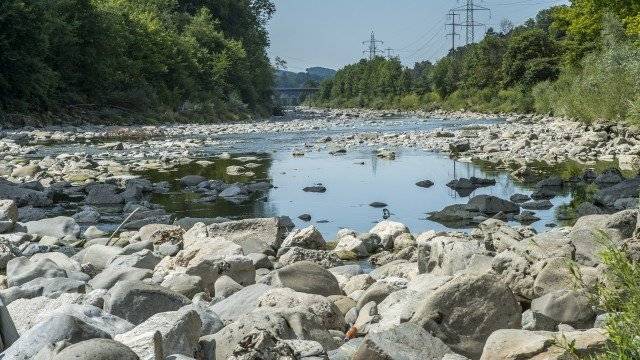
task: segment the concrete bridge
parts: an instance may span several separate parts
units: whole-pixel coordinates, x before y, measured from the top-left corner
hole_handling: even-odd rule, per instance
[[[316,87],[298,87],[296,88],[274,88],[274,92],[276,96],[280,101],[284,105],[296,105],[301,103],[310,96],[316,93],[320,89]]]

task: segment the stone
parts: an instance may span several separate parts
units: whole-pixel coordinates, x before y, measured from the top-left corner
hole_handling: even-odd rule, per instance
[[[344,293],[348,295],[356,291],[361,290],[365,290],[371,285],[376,282],[369,274],[361,274],[352,277],[345,283],[343,287]]]
[[[380,238],[382,246],[386,249],[392,249],[395,238],[402,234],[406,233],[410,233],[409,229],[405,225],[400,223],[387,220],[384,220],[375,225],[369,232],[376,235]]]
[[[86,282],[74,279],[59,277],[50,278],[42,277],[38,277],[22,285],[9,288],[4,290],[0,290],[0,296],[4,299],[6,303],[10,303],[17,299],[29,299],[42,296],[52,298],[57,297],[64,293],[84,293]]]
[[[226,298],[231,295],[241,290],[242,290],[243,286],[234,281],[233,279],[225,275],[223,275],[217,279],[214,286],[214,293],[216,297],[222,298]]]
[[[0,183],[0,199],[7,199],[14,200],[17,206],[21,208],[27,205],[34,207],[45,207],[50,206],[53,202],[47,195],[45,192],[25,188],[6,183]]]
[[[110,338],[109,334],[85,323],[76,317],[68,315],[57,315],[49,318],[49,319],[34,326],[28,330],[7,349],[2,353],[4,359],[27,360],[33,359],[38,352],[43,348],[51,344],[64,340],[72,344],[96,338]]]
[[[355,236],[348,234],[350,235],[343,236],[338,239],[334,251],[340,258],[340,254],[349,253],[353,253],[359,258],[366,258],[369,256],[369,252],[365,243],[360,239]]]
[[[141,360],[156,360],[156,345],[162,347],[162,354],[179,354],[189,356],[194,356],[198,346],[202,324],[198,313],[194,310],[186,311],[174,311],[157,313],[128,332],[115,336],[115,340],[123,343],[135,352]],[[156,343],[159,337],[159,344]],[[159,331],[160,336],[156,335]]]
[[[173,272],[164,277],[161,286],[162,286],[171,290],[177,293],[185,296],[191,300],[197,293],[203,292],[202,279],[198,276],[196,276],[183,273],[177,273]]]
[[[264,253],[268,255],[274,255],[288,232],[293,228],[293,224],[288,217],[274,218],[250,219],[213,224],[206,227],[207,237],[220,237],[233,242],[241,246],[245,254],[252,253]]]
[[[311,250],[298,247],[293,247],[280,256],[278,260],[281,265],[290,265],[295,263],[304,261],[307,262],[312,262],[325,268],[329,268],[342,265],[342,262],[339,255],[334,250],[334,252],[323,250]]]
[[[418,181],[415,185],[422,188],[429,188],[433,186],[434,184],[432,181],[428,180],[420,180],[422,181]]]
[[[531,210],[547,210],[552,208],[553,204],[548,200],[532,200],[519,205],[524,209]]]
[[[23,334],[39,322],[43,317],[52,313],[56,310],[66,305],[71,304],[78,300],[82,295],[74,293],[66,293],[54,298],[50,298],[42,296],[29,299],[23,298],[16,299],[7,305],[7,310],[13,320],[14,326],[18,333]]]
[[[356,306],[360,310],[365,305],[370,302],[380,303],[390,294],[403,288],[394,283],[385,281],[378,281],[367,288],[364,293],[359,299]]]
[[[16,328],[12,318],[7,308],[4,303],[3,299],[0,295],[0,346],[0,352],[6,348],[10,347],[20,336]]]
[[[105,301],[104,310],[112,314],[120,317],[137,326],[153,315],[162,312],[175,311],[190,303],[189,299],[182,295],[160,286],[133,281],[127,281],[116,284],[110,291],[109,298]]]
[[[342,314],[337,306],[328,298],[320,295],[301,293],[288,288],[276,288],[268,291],[258,299],[257,304],[259,309],[277,309],[302,313],[308,313],[306,318],[313,318],[314,322],[320,324],[324,329],[344,330],[346,325]]]
[[[149,224],[140,228],[138,235],[141,241],[144,242],[150,241],[157,245],[168,243],[176,244],[182,241],[182,237],[185,232],[182,228],[176,225],[156,224]]]
[[[253,253],[246,255],[252,262],[255,268],[258,269],[273,269],[273,264],[272,262],[267,255],[259,253]]]
[[[531,303],[531,310],[536,313],[542,314],[558,323],[568,324],[576,328],[586,328],[592,326],[596,315],[587,295],[581,292],[574,290],[557,290],[540,297],[533,299]]]
[[[207,180],[205,177],[198,175],[189,175],[182,177],[180,180],[180,184],[185,187],[191,187],[196,186],[201,183]]]
[[[152,251],[147,249],[140,250],[141,251],[126,255],[117,255],[112,258],[109,262],[108,267],[114,268],[117,267],[134,268],[154,270],[155,266],[163,259],[157,255]]]
[[[110,289],[118,283],[129,281],[141,281],[152,277],[153,273],[151,270],[143,269],[121,267],[117,268],[106,268],[87,283],[94,289]]]
[[[418,267],[420,273],[432,273],[436,275],[453,275],[458,272],[466,269],[471,263],[475,255],[483,255],[485,250],[483,244],[468,239],[444,236],[438,236],[430,240],[419,244],[420,249],[418,252]]]
[[[77,253],[73,258],[82,264],[90,264],[99,271],[105,269],[114,257],[118,256],[123,252],[122,248],[115,246],[110,246],[98,244],[93,244]]]
[[[405,233],[398,236],[394,239],[393,246],[393,250],[397,252],[407,248],[416,246],[416,241],[414,237],[409,233]]]
[[[533,312],[530,308],[523,313],[522,318],[522,330],[534,330],[555,331],[558,323],[552,319],[540,313]]]
[[[487,273],[480,275],[465,275],[459,276],[448,282],[426,296],[420,303],[411,321],[419,325],[442,340],[453,350],[457,353],[473,358],[479,357],[485,342],[492,332],[499,329],[520,328],[521,324],[521,307],[512,292],[502,283],[496,275]]]
[[[119,342],[109,339],[102,339],[98,338],[79,342],[66,347],[49,360],[77,360],[81,359],[102,360],[111,360],[115,359],[122,360],[139,360],[139,357],[127,346]]]
[[[251,312],[257,308],[258,299],[273,287],[263,284],[255,284],[248,286],[228,297],[212,305],[211,308],[224,322],[231,322],[236,320],[241,316]]]
[[[482,355],[481,360],[503,359],[507,360],[526,359],[561,359],[577,357],[582,358],[592,358],[599,354],[603,354],[606,349],[608,342],[605,332],[601,329],[592,329],[585,331],[574,331],[557,333],[544,331],[532,331],[508,329],[502,329],[493,333],[487,340]],[[574,354],[565,344],[571,344],[575,350]]]
[[[327,191],[326,187],[320,185],[316,185],[314,186],[310,186],[303,188],[304,193],[305,192],[318,193],[324,193]]]
[[[620,199],[629,198],[638,198],[640,187],[640,177],[636,177],[636,178],[625,180],[615,185],[599,190],[594,196],[594,200],[595,204],[608,208],[613,208],[616,201]]]
[[[39,259],[23,257],[19,257],[11,260],[7,263],[6,271],[7,279],[7,283],[10,287],[15,286],[19,286],[40,277],[54,278],[59,277],[68,277],[67,271],[51,260],[46,258]]]
[[[436,359],[440,360],[445,355],[452,352],[450,348],[439,339],[430,334],[415,324],[406,323],[392,329],[377,333],[369,333],[365,338],[358,348],[352,359],[357,360],[417,359]]]
[[[517,214],[520,210],[518,205],[512,202],[507,200],[501,199],[497,197],[489,195],[479,195],[470,199],[467,204],[467,208],[484,214],[493,215],[500,213],[500,212],[508,214],[511,213]]]
[[[303,220],[301,221],[307,222],[311,221],[312,218],[310,214],[306,214],[306,213],[298,216],[298,219]]]
[[[24,223],[25,228],[29,234],[35,234],[43,236],[49,236],[59,238],[63,238],[67,237],[78,238],[80,234],[80,228],[73,218],[61,216],[59,217],[44,219],[36,221],[32,221]]]
[[[511,201],[518,204],[526,202],[530,200],[531,199],[530,196],[523,194],[516,193],[510,197],[510,201]]]
[[[92,240],[101,238],[105,238],[108,234],[108,233],[101,230],[95,226],[92,225],[86,229],[82,235],[83,238],[87,240]],[[108,237],[107,240],[108,242]]]
[[[300,247],[305,249],[318,250],[323,250],[326,246],[325,240],[322,235],[315,226],[311,226],[298,230],[293,230],[285,239],[282,243],[279,252],[283,252],[283,250],[293,247]]]
[[[276,272],[273,281],[273,285],[291,288],[293,290],[305,293],[323,295],[323,296],[338,295],[342,294],[337,280],[334,275],[320,266],[314,263],[306,261],[302,261],[283,267]]]
[[[88,187],[88,193],[85,199],[85,204],[96,205],[113,205],[120,204],[124,203],[124,199],[121,194],[119,194],[116,186],[109,184],[95,184]]]
[[[0,233],[3,233],[12,230],[18,220],[18,209],[14,200],[0,200]]]

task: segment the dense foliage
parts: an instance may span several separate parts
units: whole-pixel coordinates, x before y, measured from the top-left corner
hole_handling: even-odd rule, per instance
[[[499,112],[537,112],[574,117],[585,121],[626,119],[640,122],[640,1],[572,0],[570,6],[559,6],[544,10],[521,26],[504,26],[500,33],[490,28],[482,41],[456,49],[434,64],[427,62],[418,63],[411,69],[403,67],[398,59],[378,58],[347,66],[338,72],[334,80],[324,82],[313,104],[336,107],[358,107],[424,109],[439,108]]]
[[[264,25],[275,9],[269,0],[2,0],[0,4],[0,110],[29,112],[58,111],[81,107],[122,109],[128,111],[150,111],[212,110],[218,113],[243,111],[264,112],[270,106],[273,71],[266,54],[269,39]]]
[[[323,80],[333,78],[335,74],[335,70],[319,67],[307,68],[305,72],[295,72],[283,70],[276,70],[276,88],[287,88],[318,87]]]

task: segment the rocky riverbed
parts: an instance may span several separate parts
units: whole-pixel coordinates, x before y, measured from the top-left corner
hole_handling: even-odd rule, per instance
[[[470,114],[446,114],[449,122],[459,122],[459,126],[429,130],[385,124],[384,131],[375,131],[382,121],[412,114],[298,109],[295,119],[244,124],[141,127],[69,127],[5,130],[0,144],[0,359],[449,359],[558,359],[567,357],[570,346],[585,357],[603,351],[607,343],[604,315],[589,302],[588,290],[605,279],[605,269],[598,256],[601,244],[596,231],[603,229],[616,244],[636,247],[639,179],[628,172],[636,168],[636,134],[628,128],[601,125],[588,127],[560,119],[513,116],[503,120],[483,119]],[[480,177],[457,178],[445,185],[465,200],[429,214],[437,222],[474,224],[466,232],[450,229],[416,230],[394,217],[357,230],[319,231],[321,224],[284,216],[225,218],[213,211],[206,217],[180,217],[156,201],[159,196],[176,191],[199,195],[187,207],[222,199],[229,204],[261,204],[278,185],[268,179],[264,157],[249,153],[268,146],[247,135],[266,133],[303,134],[305,142],[292,142],[288,134],[276,150],[298,158],[319,151],[341,156],[363,146],[372,149],[375,158],[392,162],[406,148],[428,149],[462,159],[491,161],[515,177],[532,183],[530,194],[515,193],[507,198],[479,191],[497,186],[495,179]],[[575,223],[542,231],[529,225],[563,191],[577,192],[583,184],[592,190],[587,200],[571,210]],[[586,164],[568,178],[541,172],[538,162],[558,163],[563,158]],[[206,167],[213,163],[224,164],[205,176],[193,173],[175,179],[168,176],[176,168]],[[588,166],[603,160],[624,168],[595,171]],[[321,196],[327,188],[309,181],[307,194]],[[414,185],[418,189],[434,188],[433,181],[422,179]],[[582,287],[578,287],[569,263],[580,269]],[[371,208],[388,207],[378,199],[372,199]],[[429,114],[429,119],[407,121],[418,124],[445,114]],[[243,155],[230,155],[239,148],[245,149]]]

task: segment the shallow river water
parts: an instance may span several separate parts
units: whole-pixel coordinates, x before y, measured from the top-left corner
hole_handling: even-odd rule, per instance
[[[305,150],[305,156],[294,156],[291,152],[328,136],[337,136],[357,132],[385,132],[394,133],[406,131],[460,128],[466,126],[491,124],[502,120],[497,119],[475,120],[450,120],[409,118],[372,121],[354,120],[351,125],[303,132],[256,133],[225,135],[200,134],[196,136],[217,140],[216,145],[203,148],[196,152],[197,160],[211,160],[211,164],[205,166],[192,163],[176,167],[169,171],[150,170],[138,174],[152,181],[169,181],[172,185],[170,193],[153,195],[152,201],[160,204],[178,217],[224,217],[233,218],[289,216],[299,228],[314,224],[329,239],[333,239],[337,231],[343,227],[365,232],[382,219],[383,210],[369,206],[373,201],[386,203],[392,219],[405,223],[415,234],[427,230],[445,230],[451,228],[426,219],[429,213],[453,204],[466,203],[470,197],[481,194],[488,194],[507,199],[515,193],[531,194],[534,190],[532,186],[516,182],[505,172],[470,163],[459,162],[441,154],[407,148],[393,149],[397,155],[395,160],[377,159],[374,149],[366,147],[350,149],[343,155],[331,155],[328,150]],[[209,179],[221,179],[228,183],[240,181],[269,179],[275,187],[265,194],[241,205],[219,199],[213,203],[197,203],[198,194],[182,191],[177,180],[186,175],[202,175]],[[472,176],[495,179],[497,185],[478,189],[464,198],[445,185],[453,179]],[[567,189],[551,200],[555,208],[534,212],[541,220],[532,224],[539,231],[552,224],[560,224],[556,218],[557,207],[569,203],[577,189]],[[225,170],[228,165],[244,164],[236,158],[249,155],[257,157],[260,167],[251,170],[257,174],[252,179],[227,175]],[[91,153],[104,152],[91,144],[60,144],[42,149],[43,154],[53,154],[69,150]],[[301,189],[320,183],[328,189],[325,193],[306,193]],[[435,184],[430,188],[419,188],[415,183],[426,178]],[[310,222],[302,222],[297,216],[307,213],[313,217]],[[223,160],[216,156],[224,152],[230,153],[233,158]],[[126,149],[120,154],[126,158]]]

